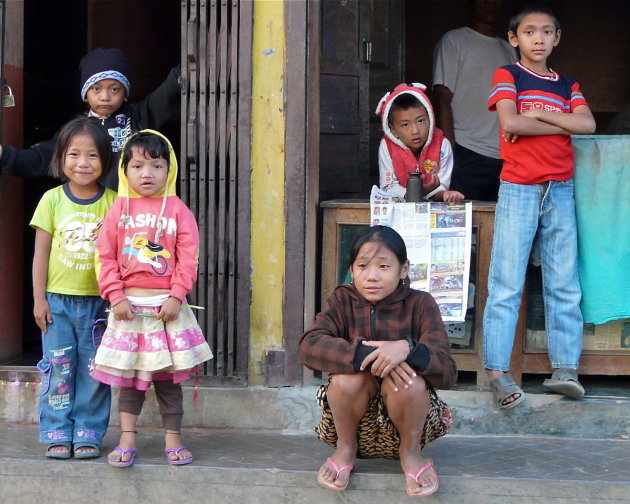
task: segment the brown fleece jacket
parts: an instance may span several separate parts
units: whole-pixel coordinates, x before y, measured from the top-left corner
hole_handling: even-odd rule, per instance
[[[339,285],[328,299],[324,310],[317,315],[313,323],[300,339],[299,352],[301,362],[311,369],[346,374],[358,372],[361,361],[372,349],[361,345],[361,340],[372,340],[393,341],[410,339],[415,347],[406,360],[433,388],[450,389],[457,379],[457,368],[450,351],[450,346],[436,302],[430,294],[411,289],[406,280],[388,297],[373,305],[366,301],[351,284]]]

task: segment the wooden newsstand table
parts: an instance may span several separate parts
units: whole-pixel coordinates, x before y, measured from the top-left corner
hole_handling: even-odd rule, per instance
[[[482,325],[483,312],[488,294],[487,281],[491,252],[495,203],[474,201],[472,216],[473,235],[476,235],[476,258],[470,272],[474,271],[475,287],[473,330],[470,346],[466,348],[453,348],[453,354],[459,370],[475,372],[477,385],[487,385],[487,379],[483,368]],[[323,303],[338,283],[342,282],[346,272],[345,255],[352,239],[362,228],[356,226],[368,227],[370,220],[370,205],[366,200],[330,200],[321,203],[324,216],[322,262],[322,284],[321,295]],[[516,382],[520,384],[522,373],[552,373],[545,349],[526,350],[525,299],[521,305],[511,363],[511,372]],[[585,350],[582,355],[580,366],[580,374],[630,374],[630,353],[626,350]]]

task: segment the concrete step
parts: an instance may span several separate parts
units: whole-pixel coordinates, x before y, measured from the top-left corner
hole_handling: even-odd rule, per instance
[[[540,386],[541,378],[524,387],[528,399],[521,406],[509,411],[498,410],[492,403],[490,391],[474,386],[458,385],[455,390],[438,392],[452,409],[454,417],[453,434],[476,435],[494,434],[547,436],[551,435],[578,438],[630,439],[630,389],[626,387],[610,389],[600,385],[587,387],[587,395],[583,401],[574,401],[558,395],[546,393]],[[270,388],[259,387],[237,388],[215,388],[184,386],[185,410],[184,423],[186,427],[278,430],[286,433],[303,434],[310,433],[318,421],[321,411],[314,400],[317,386],[312,384],[304,387]],[[25,368],[0,373],[0,422],[35,423],[38,419],[37,408],[39,388],[37,374]],[[162,425],[153,391],[149,391],[147,402],[140,419],[140,425],[157,427]],[[115,399],[112,408],[112,424],[119,423]]]
[[[61,461],[44,458],[44,445],[37,442],[38,427],[34,425],[0,424],[0,501],[4,504],[130,503],[145,504],[172,502],[245,503],[269,504],[284,503],[369,503],[390,504],[408,500],[404,492],[404,481],[398,461],[358,460],[347,491],[338,494],[318,487],[314,473],[333,450],[310,435],[292,435],[269,431],[192,429],[184,431],[185,441],[194,453],[195,460],[190,466],[168,467],[163,454],[163,432],[157,429],[143,427],[138,435],[138,456],[133,467],[125,469],[109,467],[104,456],[117,442],[117,428],[106,435],[102,456],[98,459]],[[559,504],[630,503],[630,441],[529,436],[479,436],[449,435],[430,444],[423,454],[434,459],[440,478],[440,490],[435,494],[422,500],[427,503],[506,504],[544,503]]]

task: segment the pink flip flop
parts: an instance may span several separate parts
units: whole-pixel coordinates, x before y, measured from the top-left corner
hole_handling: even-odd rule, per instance
[[[429,462],[425,464],[414,474],[406,472],[403,474],[407,477],[414,479],[420,487],[420,493],[410,493],[408,488],[406,484],[406,492],[409,497],[422,497],[430,495],[434,493],[438,490],[439,482],[439,478],[432,459]],[[421,486],[418,482],[418,478],[428,469],[433,469],[436,476],[436,479],[434,483],[430,485],[425,487]]]
[[[113,451],[117,451],[121,453],[121,461],[115,461],[108,459],[108,464],[115,467],[129,467],[134,464],[137,453],[136,449],[123,450],[120,446],[116,446]],[[128,461],[122,461],[122,457],[129,452],[132,455]]]
[[[167,460],[168,465],[183,465],[190,464],[193,460],[192,456],[186,459],[181,459],[173,460],[168,456],[172,453],[176,453],[174,454],[179,457],[179,452],[183,450],[187,450],[186,446],[183,445],[176,449],[168,449],[164,450]]]
[[[328,458],[327,461],[336,471],[335,479],[331,482],[320,475],[319,471],[317,475],[317,480],[320,485],[325,488],[335,491],[343,491],[347,488],[349,481],[342,487],[335,485],[334,483],[338,478],[341,473],[346,470],[352,471],[354,465],[346,465],[340,468],[338,465],[332,458]]]

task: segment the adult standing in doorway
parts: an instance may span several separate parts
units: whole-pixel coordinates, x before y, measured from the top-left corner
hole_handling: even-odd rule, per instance
[[[462,192],[468,199],[496,201],[498,196],[499,176],[502,165],[499,152],[498,117],[487,110],[487,102],[494,70],[501,66],[513,63],[517,56],[508,42],[495,36],[494,25],[501,9],[502,0],[471,0],[472,18],[470,26],[448,31],[437,44],[434,53],[433,88],[437,103],[438,124],[453,147],[454,165],[450,188]]]

